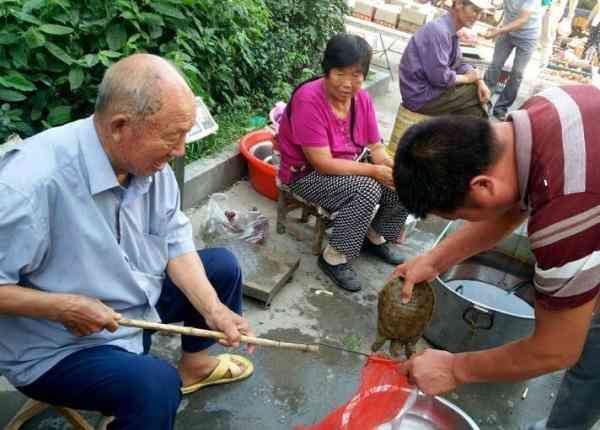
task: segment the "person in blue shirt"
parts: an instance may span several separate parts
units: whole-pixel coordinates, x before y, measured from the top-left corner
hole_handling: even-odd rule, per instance
[[[502,24],[498,27],[489,29],[484,35],[485,38],[496,39],[492,62],[485,74],[484,80],[488,88],[493,92],[505,63],[512,52],[515,51],[514,60],[508,81],[503,89],[492,110],[493,116],[500,120],[504,120],[508,110],[516,99],[523,77],[525,69],[535,51],[540,31],[540,22],[541,0],[503,0],[504,16]]]
[[[168,161],[185,153],[185,137],[195,121],[196,107],[194,96],[180,73],[165,59],[147,54],[135,54],[114,64],[106,73],[101,84],[93,116],[36,134],[0,158],[0,333],[0,373],[30,398],[77,409],[94,410],[115,417],[111,429],[172,429],[181,396],[207,385],[244,379],[252,373],[252,363],[241,355],[225,354],[215,357],[207,353],[212,340],[182,336],[182,355],[177,367],[148,354],[152,335],[138,329],[118,326],[121,318],[170,322],[183,321],[185,325],[223,331],[228,345],[238,345],[241,334],[253,335],[248,321],[241,317],[241,271],[234,256],[225,249],[195,250],[190,222],[179,208],[179,191]]]

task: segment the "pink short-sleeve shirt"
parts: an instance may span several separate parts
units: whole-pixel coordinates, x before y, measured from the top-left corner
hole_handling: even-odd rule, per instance
[[[350,131],[350,114],[344,119],[339,119],[334,113],[326,97],[324,82],[323,78],[306,83],[298,89],[292,100],[292,115],[290,121],[287,113],[282,117],[279,127],[278,142],[281,155],[281,162],[278,175],[281,181],[286,184],[292,183],[313,170],[303,152],[303,147],[329,147],[334,158],[353,159],[362,152],[365,146],[379,142],[381,139],[372,102],[368,93],[361,89],[354,98],[355,109],[354,126],[354,131],[351,138]]]

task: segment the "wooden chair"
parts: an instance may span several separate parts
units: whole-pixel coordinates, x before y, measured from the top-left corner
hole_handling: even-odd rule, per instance
[[[312,242],[312,251],[313,255],[319,255],[322,250],[322,245],[327,226],[335,217],[337,213],[330,213],[318,205],[308,202],[299,196],[293,193],[287,185],[283,184],[277,178],[277,186],[279,191],[277,207],[277,233],[282,234],[286,232],[287,215],[292,211],[298,209],[302,210],[301,216],[298,222],[306,223],[311,215],[315,217],[315,224]]]
[[[28,399],[21,409],[17,413],[6,426],[4,430],[18,430],[28,421],[36,415],[52,407],[69,422],[73,426],[75,430],[94,430],[94,427],[89,424],[77,411],[69,408],[51,405],[38,401],[32,399]]]

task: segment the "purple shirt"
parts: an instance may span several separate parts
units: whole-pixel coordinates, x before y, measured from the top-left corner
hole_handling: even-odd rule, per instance
[[[354,98],[355,107],[354,130],[352,137],[350,135],[350,112],[344,120],[339,119],[334,113],[326,97],[324,79],[322,78],[305,84],[297,90],[291,102],[292,114],[290,122],[286,113],[282,118],[279,127],[278,141],[281,158],[280,166],[278,175],[281,181],[286,184],[292,183],[313,170],[308,161],[303,151],[303,147],[329,147],[333,158],[353,159],[360,154],[365,146],[379,142],[381,139],[371,99],[368,93],[361,89]]]
[[[456,32],[451,15],[447,14],[421,27],[410,40],[402,56],[399,68],[400,91],[403,105],[408,109],[414,111],[420,108],[427,102],[436,98],[446,89],[455,86],[456,74],[463,74],[473,68],[469,65],[462,63],[462,57]]]

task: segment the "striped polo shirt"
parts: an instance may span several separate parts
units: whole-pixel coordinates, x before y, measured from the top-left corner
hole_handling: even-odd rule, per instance
[[[600,287],[600,89],[590,85],[574,85],[548,89],[527,100],[521,108],[510,115],[514,125],[519,184],[522,207],[530,211],[528,231],[531,246],[536,258],[536,266],[534,282],[538,302],[548,309],[561,309],[575,307],[595,298]]]

